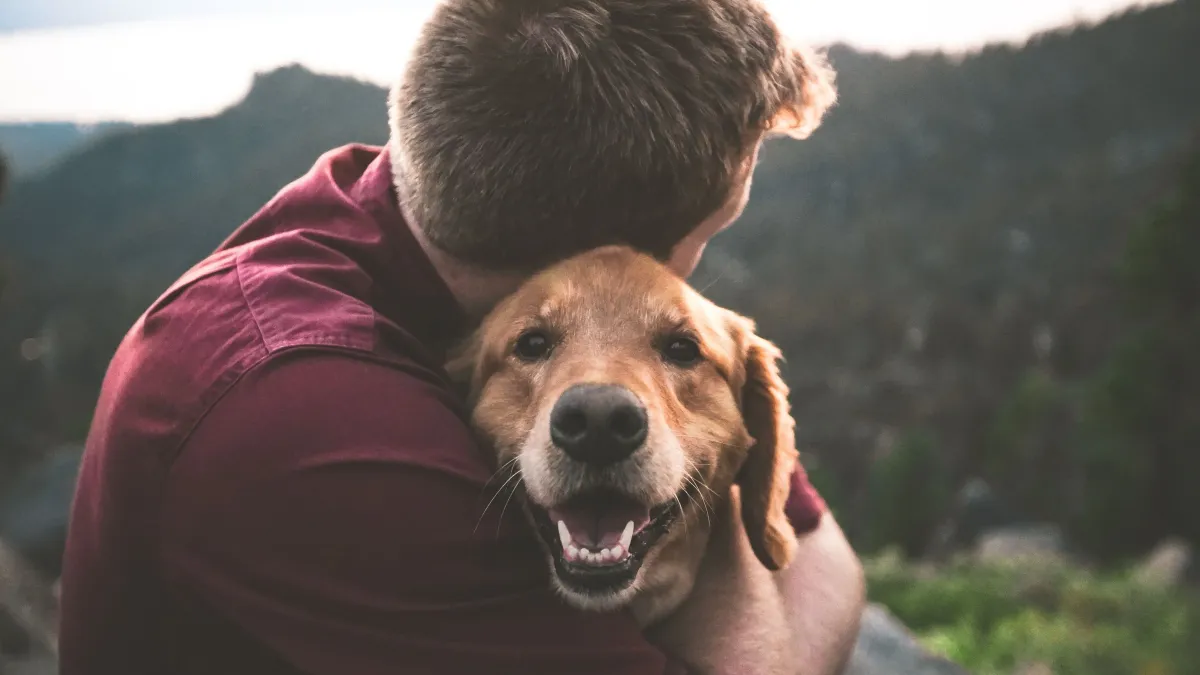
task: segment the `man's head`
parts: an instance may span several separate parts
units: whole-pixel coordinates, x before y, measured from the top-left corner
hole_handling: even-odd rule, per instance
[[[530,271],[594,247],[622,242],[668,262],[680,274],[692,271],[707,240],[735,219],[744,206],[759,143],[767,133],[808,136],[835,98],[832,73],[820,57],[787,42],[758,0],[443,0],[423,30],[403,78],[391,95],[391,149],[402,200],[429,242],[450,256],[483,269]]]

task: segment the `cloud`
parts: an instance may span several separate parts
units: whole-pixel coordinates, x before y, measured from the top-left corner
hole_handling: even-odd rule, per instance
[[[254,73],[295,61],[319,72],[351,75],[387,86],[401,74],[408,49],[434,0],[360,0],[335,14],[300,11],[317,6],[317,0],[253,0],[236,15],[149,20],[114,24],[23,31],[0,36],[0,121],[68,120],[86,122],[113,120],[148,122],[206,115],[238,100],[247,91]],[[1079,19],[1096,19],[1131,3],[1127,0],[1014,0],[986,2],[979,0],[843,0],[819,3],[796,0],[768,0],[784,29],[803,40],[821,43],[838,40],[891,53],[930,48],[965,49],[985,41],[1022,40],[1032,32]],[[219,12],[245,0],[110,0],[103,4],[109,16],[157,12]],[[79,17],[96,14],[100,3],[75,0],[41,0],[23,5],[41,7],[48,15],[80,7]],[[7,5],[22,0],[1,0]]]

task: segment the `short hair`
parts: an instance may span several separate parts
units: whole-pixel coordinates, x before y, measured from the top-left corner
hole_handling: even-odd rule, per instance
[[[764,133],[778,132],[802,139],[814,130],[836,98],[832,71],[822,55],[789,42],[758,0],[443,0],[421,31],[402,79],[390,94],[390,150],[401,198],[428,240],[447,254],[487,269],[532,270],[597,246],[622,243],[661,259],[729,199],[747,158]]]

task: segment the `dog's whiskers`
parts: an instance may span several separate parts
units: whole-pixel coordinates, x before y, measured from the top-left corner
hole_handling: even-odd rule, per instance
[[[673,497],[679,510],[679,513],[683,514],[685,511],[682,502],[677,494]],[[685,517],[682,519],[684,527],[684,536],[687,537],[689,536],[689,532],[688,519]]]
[[[701,474],[701,470],[709,467],[711,463],[706,460],[699,461],[694,458],[689,457],[687,460],[689,465],[689,472],[688,476],[694,480],[697,486],[706,490],[714,497],[719,498],[718,494],[702,480],[698,480],[697,476]]]
[[[702,511],[706,518],[708,527],[711,529],[712,525],[711,514],[711,505],[705,495],[699,491],[700,486],[706,487],[694,477],[689,475],[687,479],[687,484],[692,487],[696,488],[695,495],[699,502]]]
[[[504,490],[515,478],[518,478],[522,475],[519,469],[511,474],[507,480],[500,486],[484,508],[478,520],[473,532],[477,532],[479,527],[487,512],[495,501]],[[514,493],[516,489],[520,484],[519,479],[518,482],[513,488]],[[511,463],[510,461],[506,466]],[[509,498],[511,499],[511,494]],[[503,514],[502,512],[501,519]]]
[[[701,481],[696,481],[698,487],[708,491],[708,492],[712,497],[717,498],[720,496],[715,492],[712,488],[705,484]]]
[[[484,485],[485,489],[494,480],[506,473],[511,473],[510,470],[515,463],[519,460],[519,455],[514,455],[511,459],[506,462],[496,470]]]
[[[719,495],[700,478],[701,469],[709,463],[698,461],[694,458],[688,457],[689,468],[685,480],[688,485],[694,488],[693,492],[700,504],[710,529],[712,525],[713,503],[703,491],[706,490],[714,499],[719,499]]]
[[[693,443],[700,445],[705,445],[720,444],[722,439],[712,435],[697,436],[679,432],[675,432],[676,438],[682,441]]]
[[[715,278],[714,278],[701,289],[698,292],[702,295],[713,288],[724,276],[727,268],[723,266]]]
[[[508,497],[505,502],[497,522],[496,537],[499,538],[501,525],[502,526],[504,515],[510,502],[522,484],[523,482],[522,472],[518,469],[514,475],[518,477],[517,481],[513,486]]]
[[[712,528],[712,518],[714,511],[713,503],[708,496],[702,490],[706,490],[715,497],[718,495],[702,481],[693,475],[689,475],[689,484],[696,487],[695,496],[698,501],[705,516],[709,528]]]

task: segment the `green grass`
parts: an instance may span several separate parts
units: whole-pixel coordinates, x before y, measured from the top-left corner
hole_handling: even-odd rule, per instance
[[[912,630],[929,649],[959,663],[977,675],[1009,675],[1028,663],[1044,663],[1057,675],[1194,675],[1200,672],[1200,603],[1193,594],[1177,589],[1163,589],[1139,584],[1123,573],[1097,574],[1057,564],[1028,564],[984,567],[960,562],[935,571],[907,565],[894,555],[884,555],[866,562],[869,593],[873,601],[883,604]]]

